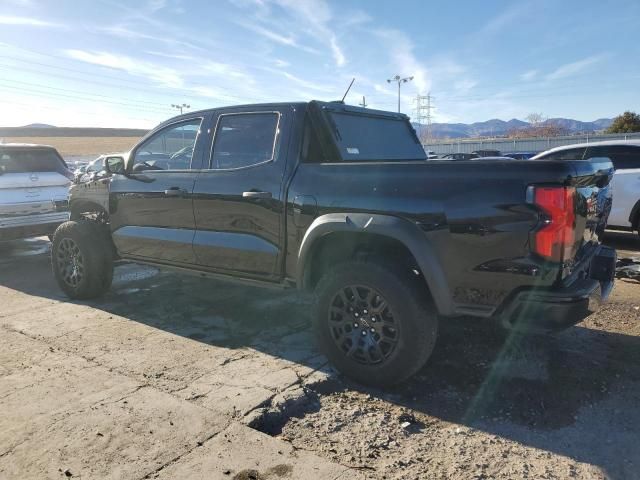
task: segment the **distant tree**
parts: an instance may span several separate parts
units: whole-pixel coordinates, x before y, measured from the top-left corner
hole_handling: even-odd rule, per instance
[[[541,113],[531,113],[524,119],[530,124],[523,127],[511,129],[507,134],[510,138],[550,137],[555,136],[564,135],[568,133],[567,129],[557,122],[552,120],[550,120]]]
[[[629,111],[625,111],[622,115],[615,117],[612,124],[606,131],[606,133],[627,133],[640,132],[640,116],[634,112]]]
[[[555,121],[549,120],[545,120],[544,122],[536,127],[537,135],[538,136],[550,137],[555,136],[566,135],[569,133],[568,130],[559,123]]]
[[[537,113],[533,112],[535,113],[531,113],[524,119],[533,127],[535,127],[544,122],[547,120],[542,113]]]

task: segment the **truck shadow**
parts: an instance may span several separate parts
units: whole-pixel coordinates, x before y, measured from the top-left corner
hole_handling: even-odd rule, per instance
[[[555,336],[527,337],[500,334],[484,320],[463,318],[442,322],[438,344],[430,361],[414,378],[395,388],[384,390],[366,388],[338,377],[322,393],[343,389],[357,390],[411,409],[416,413],[493,434],[525,445],[601,467],[610,478],[629,478],[636,475],[640,457],[636,436],[640,426],[640,337],[626,334],[577,326]],[[228,348],[249,348],[302,365],[317,367],[323,360],[313,346],[309,330],[312,308],[310,301],[293,291],[277,291],[235,286],[218,281],[161,273],[153,268],[125,265],[117,267],[113,290],[99,301],[78,302],[155,328],[210,345]],[[35,296],[61,300],[61,296],[51,276],[47,255],[18,258],[21,275],[7,275],[12,264],[0,264],[0,284]],[[616,304],[607,307],[606,317],[629,322],[632,326],[640,320],[640,315],[633,305]]]
[[[579,326],[553,336],[533,337],[501,334],[486,321],[463,318],[443,322],[437,347],[430,361],[414,378],[395,388],[384,390],[366,388],[338,377],[321,391],[325,394],[337,389],[358,390],[431,417],[494,434],[528,446],[599,466],[612,478],[630,478],[634,464],[640,464],[640,452],[634,439],[640,424],[640,337]],[[122,289],[117,286],[97,307],[141,323],[208,344],[230,348],[250,348],[293,362],[313,367],[318,367],[318,354],[309,331],[312,309],[311,300],[300,297],[297,292],[275,291],[229,285],[222,282],[161,274]],[[627,316],[630,322],[640,320],[640,315],[630,304],[608,312],[608,316]],[[121,297],[124,292],[128,298],[125,303]]]

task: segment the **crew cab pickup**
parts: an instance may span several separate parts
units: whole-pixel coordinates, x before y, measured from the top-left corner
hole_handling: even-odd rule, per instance
[[[497,319],[508,329],[558,330],[581,321],[611,292],[616,252],[600,244],[598,236],[611,204],[609,185],[614,170],[608,158],[574,161],[429,161],[406,115],[349,106],[338,102],[314,102],[267,104],[221,108],[185,114],[168,120],[152,131],[123,159],[106,163],[113,176],[70,188],[71,221],[57,228],[52,251],[53,271],[62,290],[71,298],[96,298],[110,287],[114,261],[121,259],[246,282],[267,287],[289,287],[316,292],[314,327],[320,347],[337,368],[360,382],[383,386],[407,379],[427,362],[436,341],[438,322],[462,315]]]

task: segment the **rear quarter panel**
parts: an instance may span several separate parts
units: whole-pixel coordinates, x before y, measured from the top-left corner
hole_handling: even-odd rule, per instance
[[[425,162],[300,164],[289,190],[287,225],[288,238],[287,275],[293,275],[300,241],[315,215],[293,222],[291,201],[297,196],[312,196],[317,204],[316,216],[328,213],[346,212],[377,213],[401,217],[411,221],[422,230],[442,264],[454,303],[458,305],[485,305],[489,309],[496,307],[516,288],[527,286],[551,286],[556,279],[559,269],[557,265],[547,265],[531,256],[529,248],[529,234],[538,221],[538,212],[526,202],[527,186],[534,183],[565,183],[573,172],[571,165],[559,162],[544,162],[514,161],[484,163],[480,161],[431,161]]]

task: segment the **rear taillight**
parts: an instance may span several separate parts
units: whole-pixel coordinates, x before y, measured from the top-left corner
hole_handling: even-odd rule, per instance
[[[574,187],[554,186],[530,186],[529,197],[531,202],[542,210],[542,225],[532,234],[533,252],[548,260],[559,262],[572,258],[574,253],[575,237],[575,197],[576,191]]]

